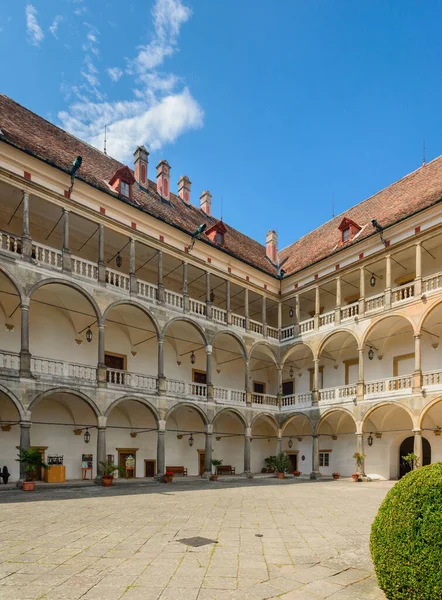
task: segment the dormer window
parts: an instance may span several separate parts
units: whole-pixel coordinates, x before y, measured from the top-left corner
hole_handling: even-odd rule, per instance
[[[132,190],[135,179],[131,170],[126,166],[124,166],[117,170],[109,182],[109,184],[119,195],[124,197],[128,199],[132,199]]]
[[[361,231],[361,227],[356,223],[350,219],[344,218],[340,224],[338,228],[341,234],[340,245],[344,244],[349,242],[354,239],[355,236]]]
[[[224,237],[227,230],[223,222],[219,220],[217,223],[205,231],[208,238],[218,246],[223,247],[224,245]]]

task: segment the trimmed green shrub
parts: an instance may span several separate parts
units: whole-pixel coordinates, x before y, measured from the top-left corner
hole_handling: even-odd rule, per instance
[[[389,492],[382,503],[371,529],[370,549],[379,585],[389,600],[431,600],[442,599],[442,463],[435,463],[411,472],[404,476]]]

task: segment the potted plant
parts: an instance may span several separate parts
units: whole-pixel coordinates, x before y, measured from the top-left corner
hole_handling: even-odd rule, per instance
[[[101,464],[103,470],[102,481],[102,486],[108,487],[112,485],[114,478],[114,473],[117,471],[119,475],[124,476],[125,472],[124,468],[116,464],[112,461],[100,461],[100,466]]]
[[[333,479],[335,479],[336,480],[340,478],[340,473],[338,472],[333,472],[332,475]]]
[[[280,479],[284,479],[286,471],[290,470],[291,464],[289,458],[284,452],[280,452],[275,458],[274,464],[277,472],[277,477]]]
[[[217,468],[222,465],[223,461],[224,460],[218,459],[212,459],[211,463],[214,468],[215,466],[215,473],[211,475],[211,480],[216,481],[217,481],[219,476],[218,475]]]
[[[352,478],[354,482],[358,482],[359,481],[359,477],[360,477],[359,473],[353,473],[352,476]]]
[[[413,452],[411,452],[401,458],[409,465],[410,470],[414,470],[414,469],[419,467],[419,457]]]
[[[295,470],[294,469],[293,474],[295,477],[299,477],[301,474],[302,473],[298,470]]]
[[[174,473],[171,471],[166,471],[163,476],[163,479],[162,479],[164,483],[172,483],[174,477]]]
[[[37,448],[33,448],[25,449],[20,447],[17,461],[24,465],[25,477],[27,478],[22,483],[22,489],[25,491],[34,491],[35,485],[36,470],[38,467],[48,469],[51,467],[43,461],[42,452]]]
[[[276,456],[270,456],[264,459],[264,461],[265,465],[263,471],[264,472],[270,473],[274,473],[275,469],[275,462]]]
[[[355,452],[353,456],[356,462],[357,469],[358,475],[364,474],[363,473],[363,464],[365,457],[366,456],[358,452]]]

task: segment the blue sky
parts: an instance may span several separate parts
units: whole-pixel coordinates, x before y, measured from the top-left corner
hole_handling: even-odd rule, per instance
[[[433,0],[372,0],[364,2],[349,0],[99,0],[0,0],[0,90],[29,108],[101,148],[105,122],[108,126],[108,152],[131,165],[134,147],[143,142],[151,152],[149,177],[154,178],[156,162],[166,157],[172,167],[172,191],[180,175],[188,174],[192,182],[192,202],[198,204],[201,191],[208,188],[213,196],[213,213],[223,219],[263,243],[268,228],[278,229],[280,249],[331,217],[333,196],[336,215],[420,166],[425,136],[427,161],[442,153],[442,38],[440,34],[442,2]]]

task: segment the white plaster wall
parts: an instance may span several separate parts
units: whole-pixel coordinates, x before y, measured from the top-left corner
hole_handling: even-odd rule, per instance
[[[107,323],[105,330],[105,352],[120,354],[126,356],[127,364],[127,370],[131,372],[155,376],[157,376],[158,370],[158,349],[156,337],[142,344],[133,347],[128,332],[117,325],[112,323]],[[145,339],[154,333],[142,332],[141,338]],[[148,323],[143,323],[141,318],[140,326],[147,327]],[[133,350],[137,352],[135,358],[131,352]],[[141,336],[139,331],[137,339]],[[147,316],[143,318],[147,321]]]
[[[244,448],[245,444],[244,437],[244,427],[237,417],[227,412],[222,412],[216,419],[214,424],[213,445],[213,456],[218,459],[222,459],[224,465],[230,465],[234,467],[236,474],[244,473]],[[251,458],[253,455],[253,447],[254,441],[251,444]],[[221,436],[220,440],[215,439]]]
[[[292,440],[292,448],[289,448],[288,445],[289,438],[284,438],[283,443],[283,451],[287,453],[297,453],[298,458],[298,462],[297,466],[299,471],[304,475],[310,474],[312,470],[312,437],[307,437],[303,438],[300,443],[295,436]],[[301,459],[304,455],[304,460]]]
[[[19,477],[19,463],[16,461],[18,452],[17,448],[20,443],[20,428],[18,424],[14,425],[11,423],[12,427],[10,431],[2,431],[0,428],[0,470],[6,465],[11,475],[10,481],[16,481]],[[0,417],[3,422],[14,422],[19,421],[19,416],[15,408],[9,399],[5,398],[0,395]],[[0,479],[0,484],[3,482]]]
[[[199,455],[198,450],[205,451],[205,435],[201,433],[193,433],[194,444],[191,448],[188,443],[189,434],[184,434],[181,440],[177,440],[177,433],[172,431],[167,431],[165,435],[165,446],[166,466],[185,466],[188,470],[188,476],[195,476],[199,475]]]

